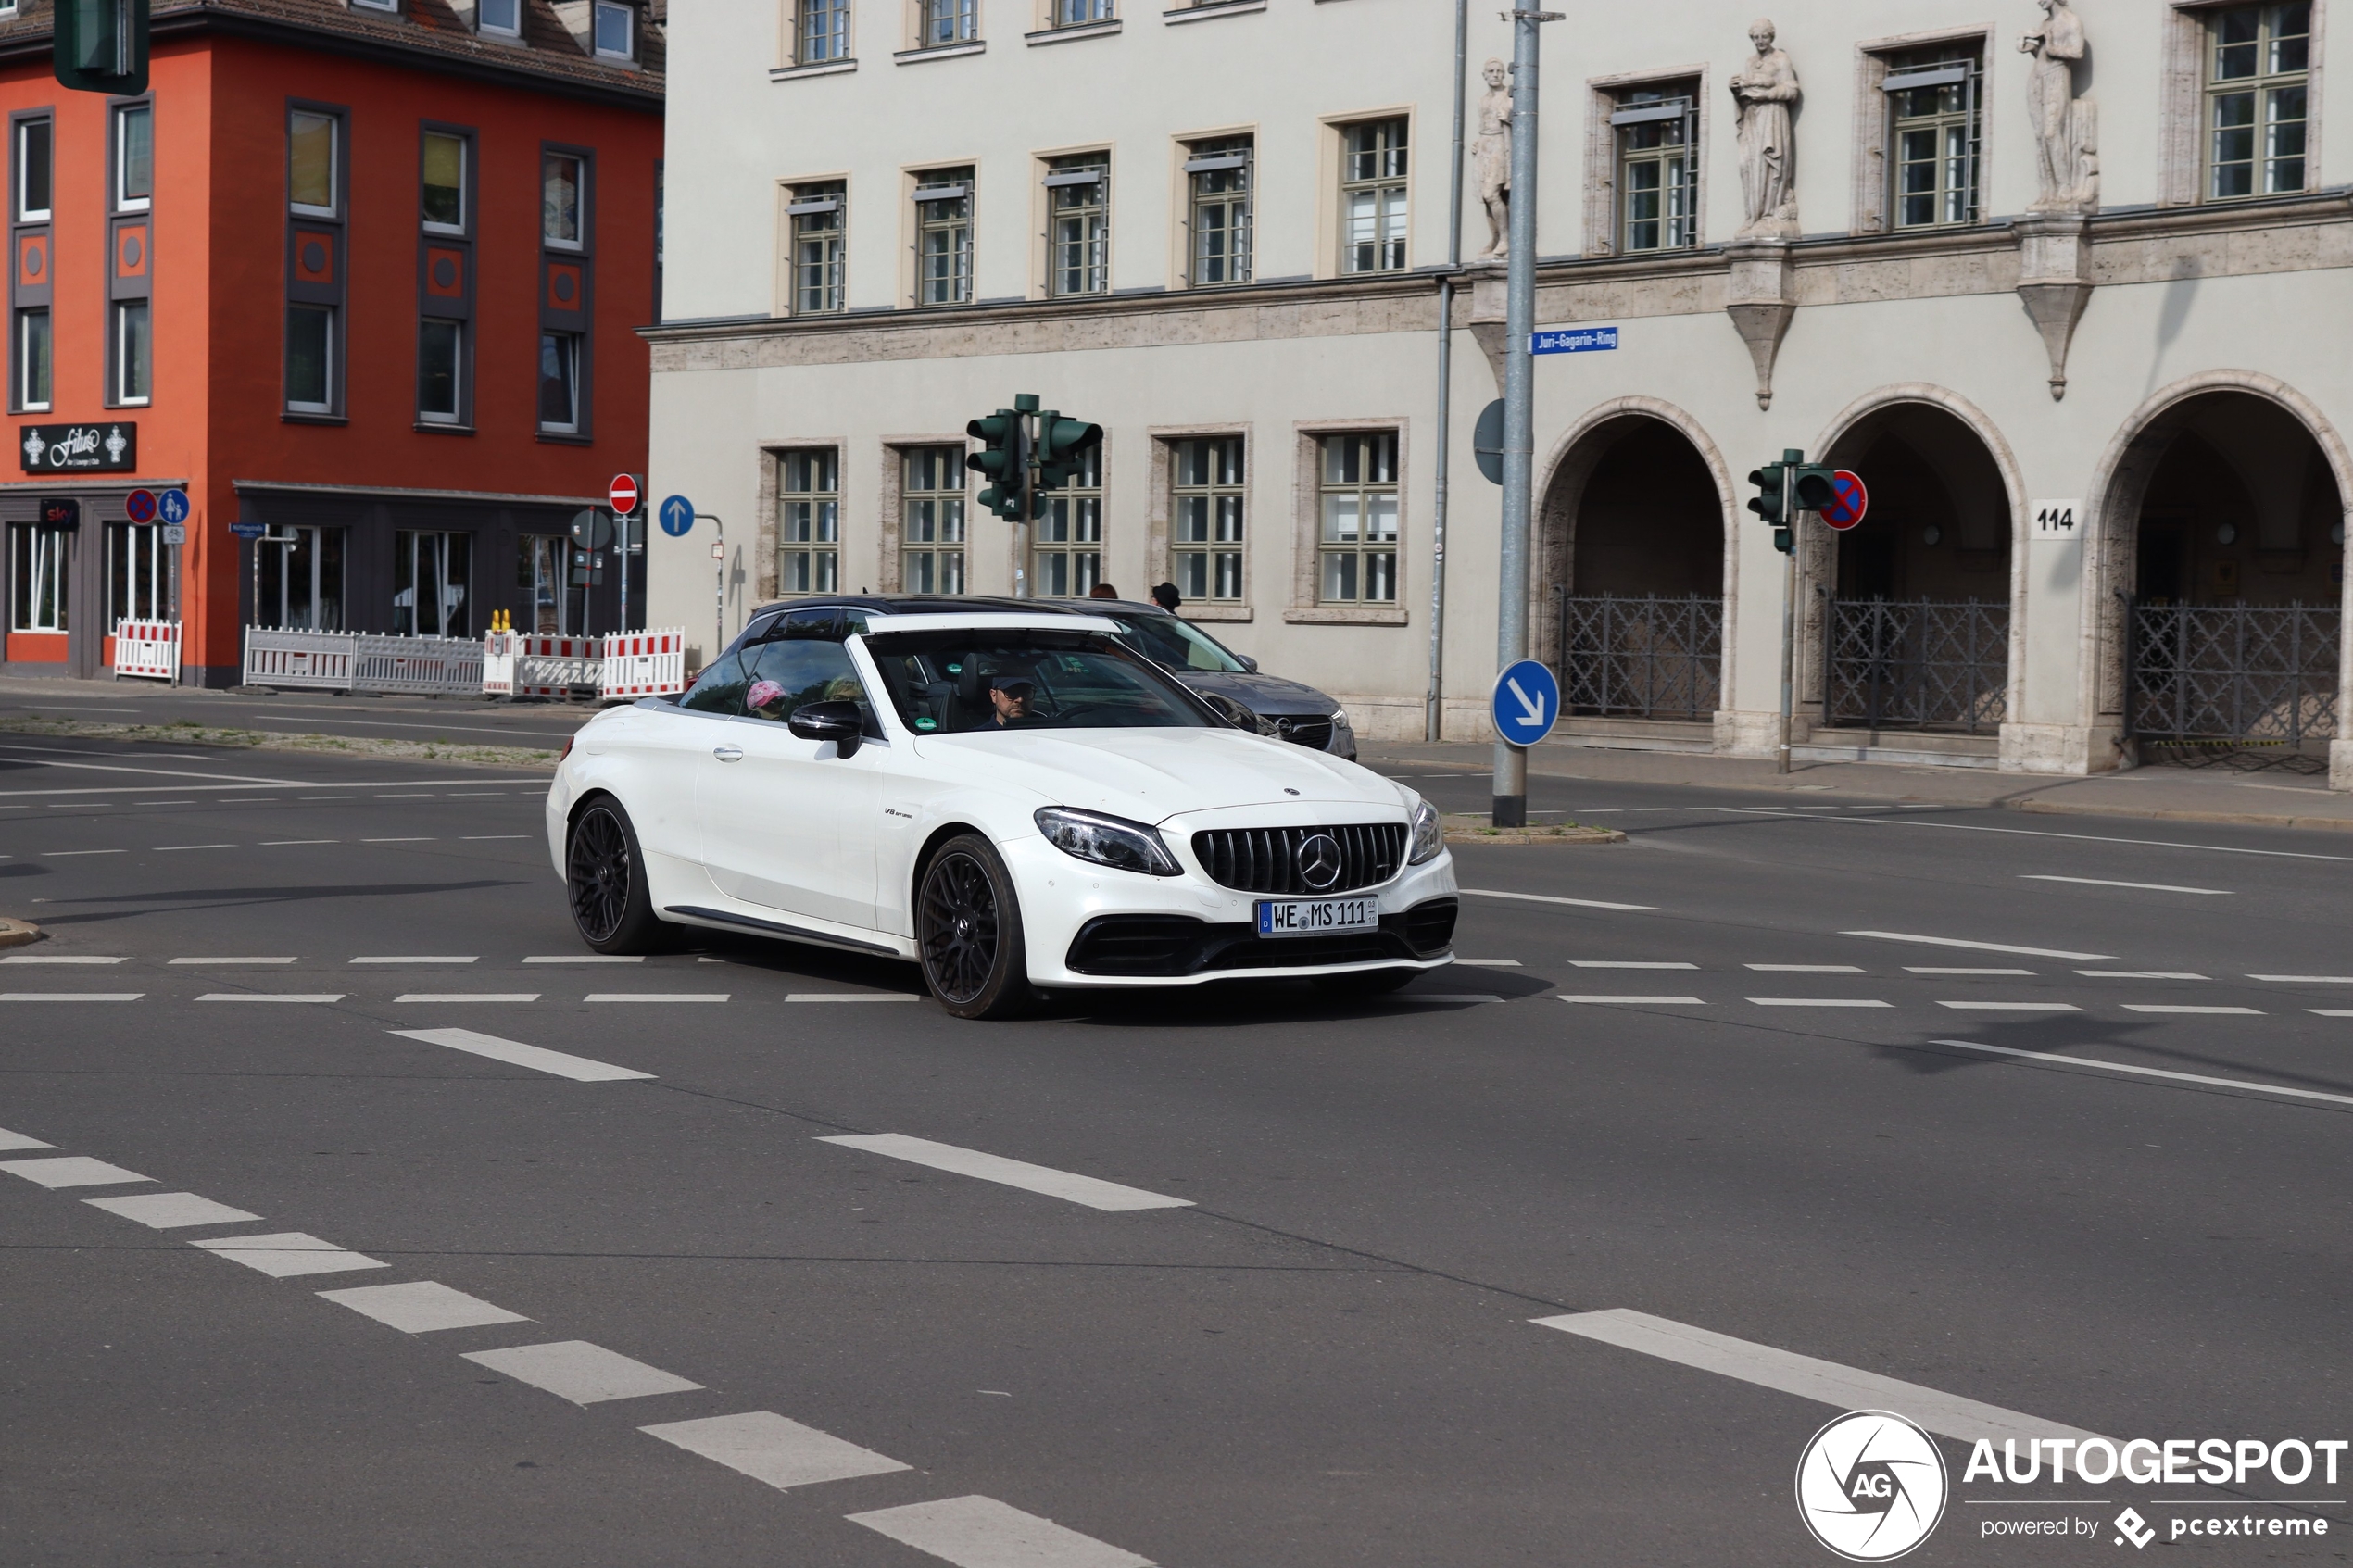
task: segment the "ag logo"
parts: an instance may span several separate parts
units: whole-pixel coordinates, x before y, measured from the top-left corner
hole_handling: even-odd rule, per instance
[[[1948,1480],[1943,1455],[1927,1433],[1901,1415],[1868,1411],[1842,1415],[1820,1429],[1807,1444],[1797,1469],[1795,1489],[1801,1517],[1817,1540],[1834,1554],[1853,1562],[1878,1562],[1902,1557],[1926,1539],[1938,1524],[1947,1502]]]

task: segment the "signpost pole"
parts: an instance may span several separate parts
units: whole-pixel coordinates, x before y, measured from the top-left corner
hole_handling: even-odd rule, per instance
[[[715,600],[714,644],[708,662],[716,662],[725,646],[724,627],[724,616],[725,559],[723,520],[717,515],[698,512],[694,513],[697,520],[707,520],[712,522],[717,536],[713,546],[715,567]]]

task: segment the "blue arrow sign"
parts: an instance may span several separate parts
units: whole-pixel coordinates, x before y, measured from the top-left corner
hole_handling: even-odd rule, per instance
[[[166,490],[158,495],[158,515],[165,523],[172,525],[184,524],[191,513],[192,508],[186,490],[174,487]]]
[[[665,533],[674,537],[686,535],[692,528],[696,514],[692,503],[682,495],[672,495],[661,503],[659,511],[661,524]]]
[[[1504,670],[1497,680],[1491,701],[1491,712],[1499,736],[1511,745],[1525,747],[1538,744],[1551,733],[1559,714],[1559,686],[1551,671],[1540,662],[1522,659]]]

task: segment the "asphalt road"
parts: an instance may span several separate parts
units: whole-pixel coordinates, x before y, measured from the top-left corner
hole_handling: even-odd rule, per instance
[[[2352,848],[2324,834],[2171,825],[1533,780],[1534,808],[1628,827],[1623,847],[1462,848],[1462,963],[1364,1008],[1268,984],[1067,1005],[1022,1025],[960,1023],[917,997],[911,970],[786,947],[727,943],[624,964],[584,962],[537,832],[541,781],[486,770],[0,737],[0,907],[56,934],[0,960],[0,1563],[761,1564],[1029,1568],[1833,1562],[1801,1524],[1792,1480],[1809,1436],[1845,1409],[1891,1408],[1939,1431],[1952,1499],[1919,1563],[2115,1561],[2120,1510],[2216,1562],[2342,1561],[2353,1474],[2169,1485],[1965,1479],[1969,1432],[2271,1442],[2346,1438],[2347,1137],[2353,1114],[2353,965],[2342,942]],[[2176,1521],[2327,1521],[2326,1537],[2173,1537]],[[1484,778],[1414,778],[1446,807],[1483,805]],[[2072,1537],[2009,1534],[2057,1518]]]
[[[25,717],[107,723],[165,724],[179,721],[283,734],[305,734],[487,746],[556,748],[597,710],[590,703],[348,695],[329,691],[285,691],[268,696],[242,696],[232,692],[170,687],[145,681],[84,682],[19,680],[0,684],[0,718]]]

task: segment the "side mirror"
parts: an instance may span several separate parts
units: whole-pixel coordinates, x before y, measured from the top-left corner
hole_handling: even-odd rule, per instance
[[[812,741],[835,741],[837,746],[837,755],[845,759],[855,754],[862,738],[863,719],[855,702],[837,700],[805,705],[792,711],[787,721],[789,732],[797,738]]]
[[[1239,661],[1246,671],[1255,673],[1259,669],[1258,661],[1248,656],[1237,655]]]

